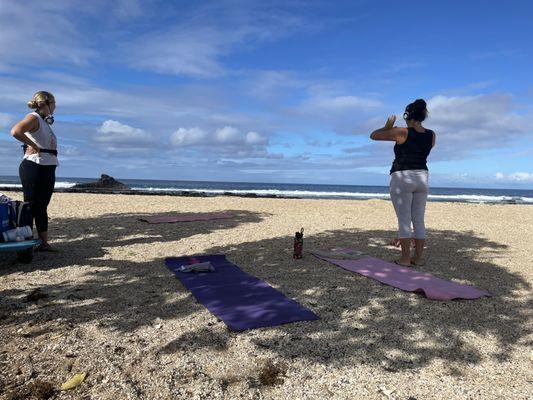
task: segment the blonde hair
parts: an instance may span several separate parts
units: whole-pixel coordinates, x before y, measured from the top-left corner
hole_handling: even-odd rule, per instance
[[[38,109],[43,106],[48,104],[49,101],[55,101],[55,99],[53,95],[49,92],[43,91],[39,91],[34,94],[32,98],[27,104],[29,109]]]

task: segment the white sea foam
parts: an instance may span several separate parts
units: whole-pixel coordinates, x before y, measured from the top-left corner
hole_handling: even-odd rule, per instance
[[[176,192],[185,191],[190,192],[212,194],[214,195],[228,193],[239,195],[254,194],[258,196],[267,196],[294,197],[317,198],[328,198],[333,197],[337,198],[341,197],[348,198],[389,198],[389,194],[356,192],[331,192],[309,191],[289,190],[267,189],[251,189],[247,190],[225,189],[200,189],[178,188],[146,188],[134,187],[133,190],[161,192]]]
[[[55,188],[69,188],[73,187],[76,183],[66,182],[56,182],[55,184]]]
[[[258,196],[271,196],[309,198],[342,198],[347,199],[351,198],[358,199],[390,199],[390,195],[386,193],[348,192],[333,192],[311,191],[289,190],[267,189],[252,189],[246,190],[226,189],[202,189],[180,188],[157,188],[151,187],[147,188],[133,187],[134,190],[153,192],[179,192],[184,191],[198,193],[204,193],[208,195],[218,195],[226,193],[241,195],[254,194]],[[511,202],[533,204],[533,198],[525,197],[494,196],[484,195],[460,195],[429,194],[429,200],[440,201],[460,202],[483,203],[513,203]]]
[[[498,196],[478,195],[429,195],[430,200],[463,202],[482,203],[533,203],[533,198],[523,197]]]
[[[68,188],[72,187],[76,184],[74,183],[57,181],[59,182],[55,182],[55,188]],[[22,190],[22,185],[18,183],[17,184],[11,183],[0,183],[0,187],[11,188],[21,188]]]
[[[132,187],[133,190],[145,192],[171,193],[176,192],[184,192],[203,193],[207,195],[221,195],[228,193],[239,196],[254,195],[261,197],[274,196],[282,197],[336,199],[390,199],[389,193],[369,192],[314,191],[298,190],[262,189],[225,189],[193,188],[177,187],[173,188],[143,187]],[[459,202],[478,203],[506,203],[533,204],[533,198],[520,196],[513,197],[509,196],[502,196],[475,194],[429,194],[429,201]],[[55,185],[55,189],[64,189],[73,187],[75,183],[63,181],[57,181]],[[0,187],[22,189],[22,185],[15,183],[0,183]]]

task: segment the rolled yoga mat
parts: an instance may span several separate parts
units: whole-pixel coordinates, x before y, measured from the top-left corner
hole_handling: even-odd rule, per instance
[[[329,258],[314,254],[318,258],[345,269],[376,280],[380,282],[406,291],[415,292],[423,292],[428,299],[445,301],[455,299],[476,299],[485,296],[493,296],[490,292],[467,285],[445,280],[434,276],[428,273],[417,271],[409,267],[402,266],[379,259],[371,257],[364,257],[357,260],[339,259]]]
[[[284,295],[263,281],[243,271],[237,266],[228,261],[224,255],[205,255],[203,256],[169,258],[165,260],[166,265],[187,289],[191,291],[195,298],[213,314],[222,320],[230,330],[237,331],[279,325],[299,321],[308,321],[320,319],[310,310]],[[204,262],[209,261],[215,268],[215,272],[195,273],[184,273],[179,271],[180,266]]]

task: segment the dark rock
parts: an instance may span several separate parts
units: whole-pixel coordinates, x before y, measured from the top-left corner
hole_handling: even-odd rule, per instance
[[[45,299],[49,297],[47,293],[42,292],[40,288],[35,288],[31,293],[26,296],[26,301],[29,302],[35,302],[41,299]]]
[[[55,391],[54,386],[51,382],[37,380],[29,384],[29,391],[33,398],[41,400],[46,400],[50,398],[54,395]]]
[[[126,185],[116,180],[112,177],[103,173],[98,181],[89,183],[79,183],[73,186],[73,188],[78,189],[95,189],[93,188],[102,189],[110,189],[129,190],[130,188]]]
[[[275,363],[271,360],[268,360],[260,367],[258,379],[262,386],[272,386],[282,384],[288,368],[288,365],[285,363]]]

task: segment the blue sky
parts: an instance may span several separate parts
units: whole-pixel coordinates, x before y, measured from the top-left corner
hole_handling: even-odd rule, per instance
[[[57,176],[97,177],[103,172],[119,178],[387,185],[393,144],[368,140],[371,131],[382,126],[389,114],[401,115],[406,104],[417,98],[427,99],[430,116],[425,125],[437,132],[437,144],[429,159],[432,186],[533,188],[533,45],[533,1],[490,2],[484,1],[349,1],[345,2],[307,1],[223,1],[203,2],[153,1],[0,1],[0,175],[17,175],[20,147],[9,134],[10,127],[28,111],[24,106],[36,90],[51,90],[57,102],[55,130],[59,141],[60,163]]]

